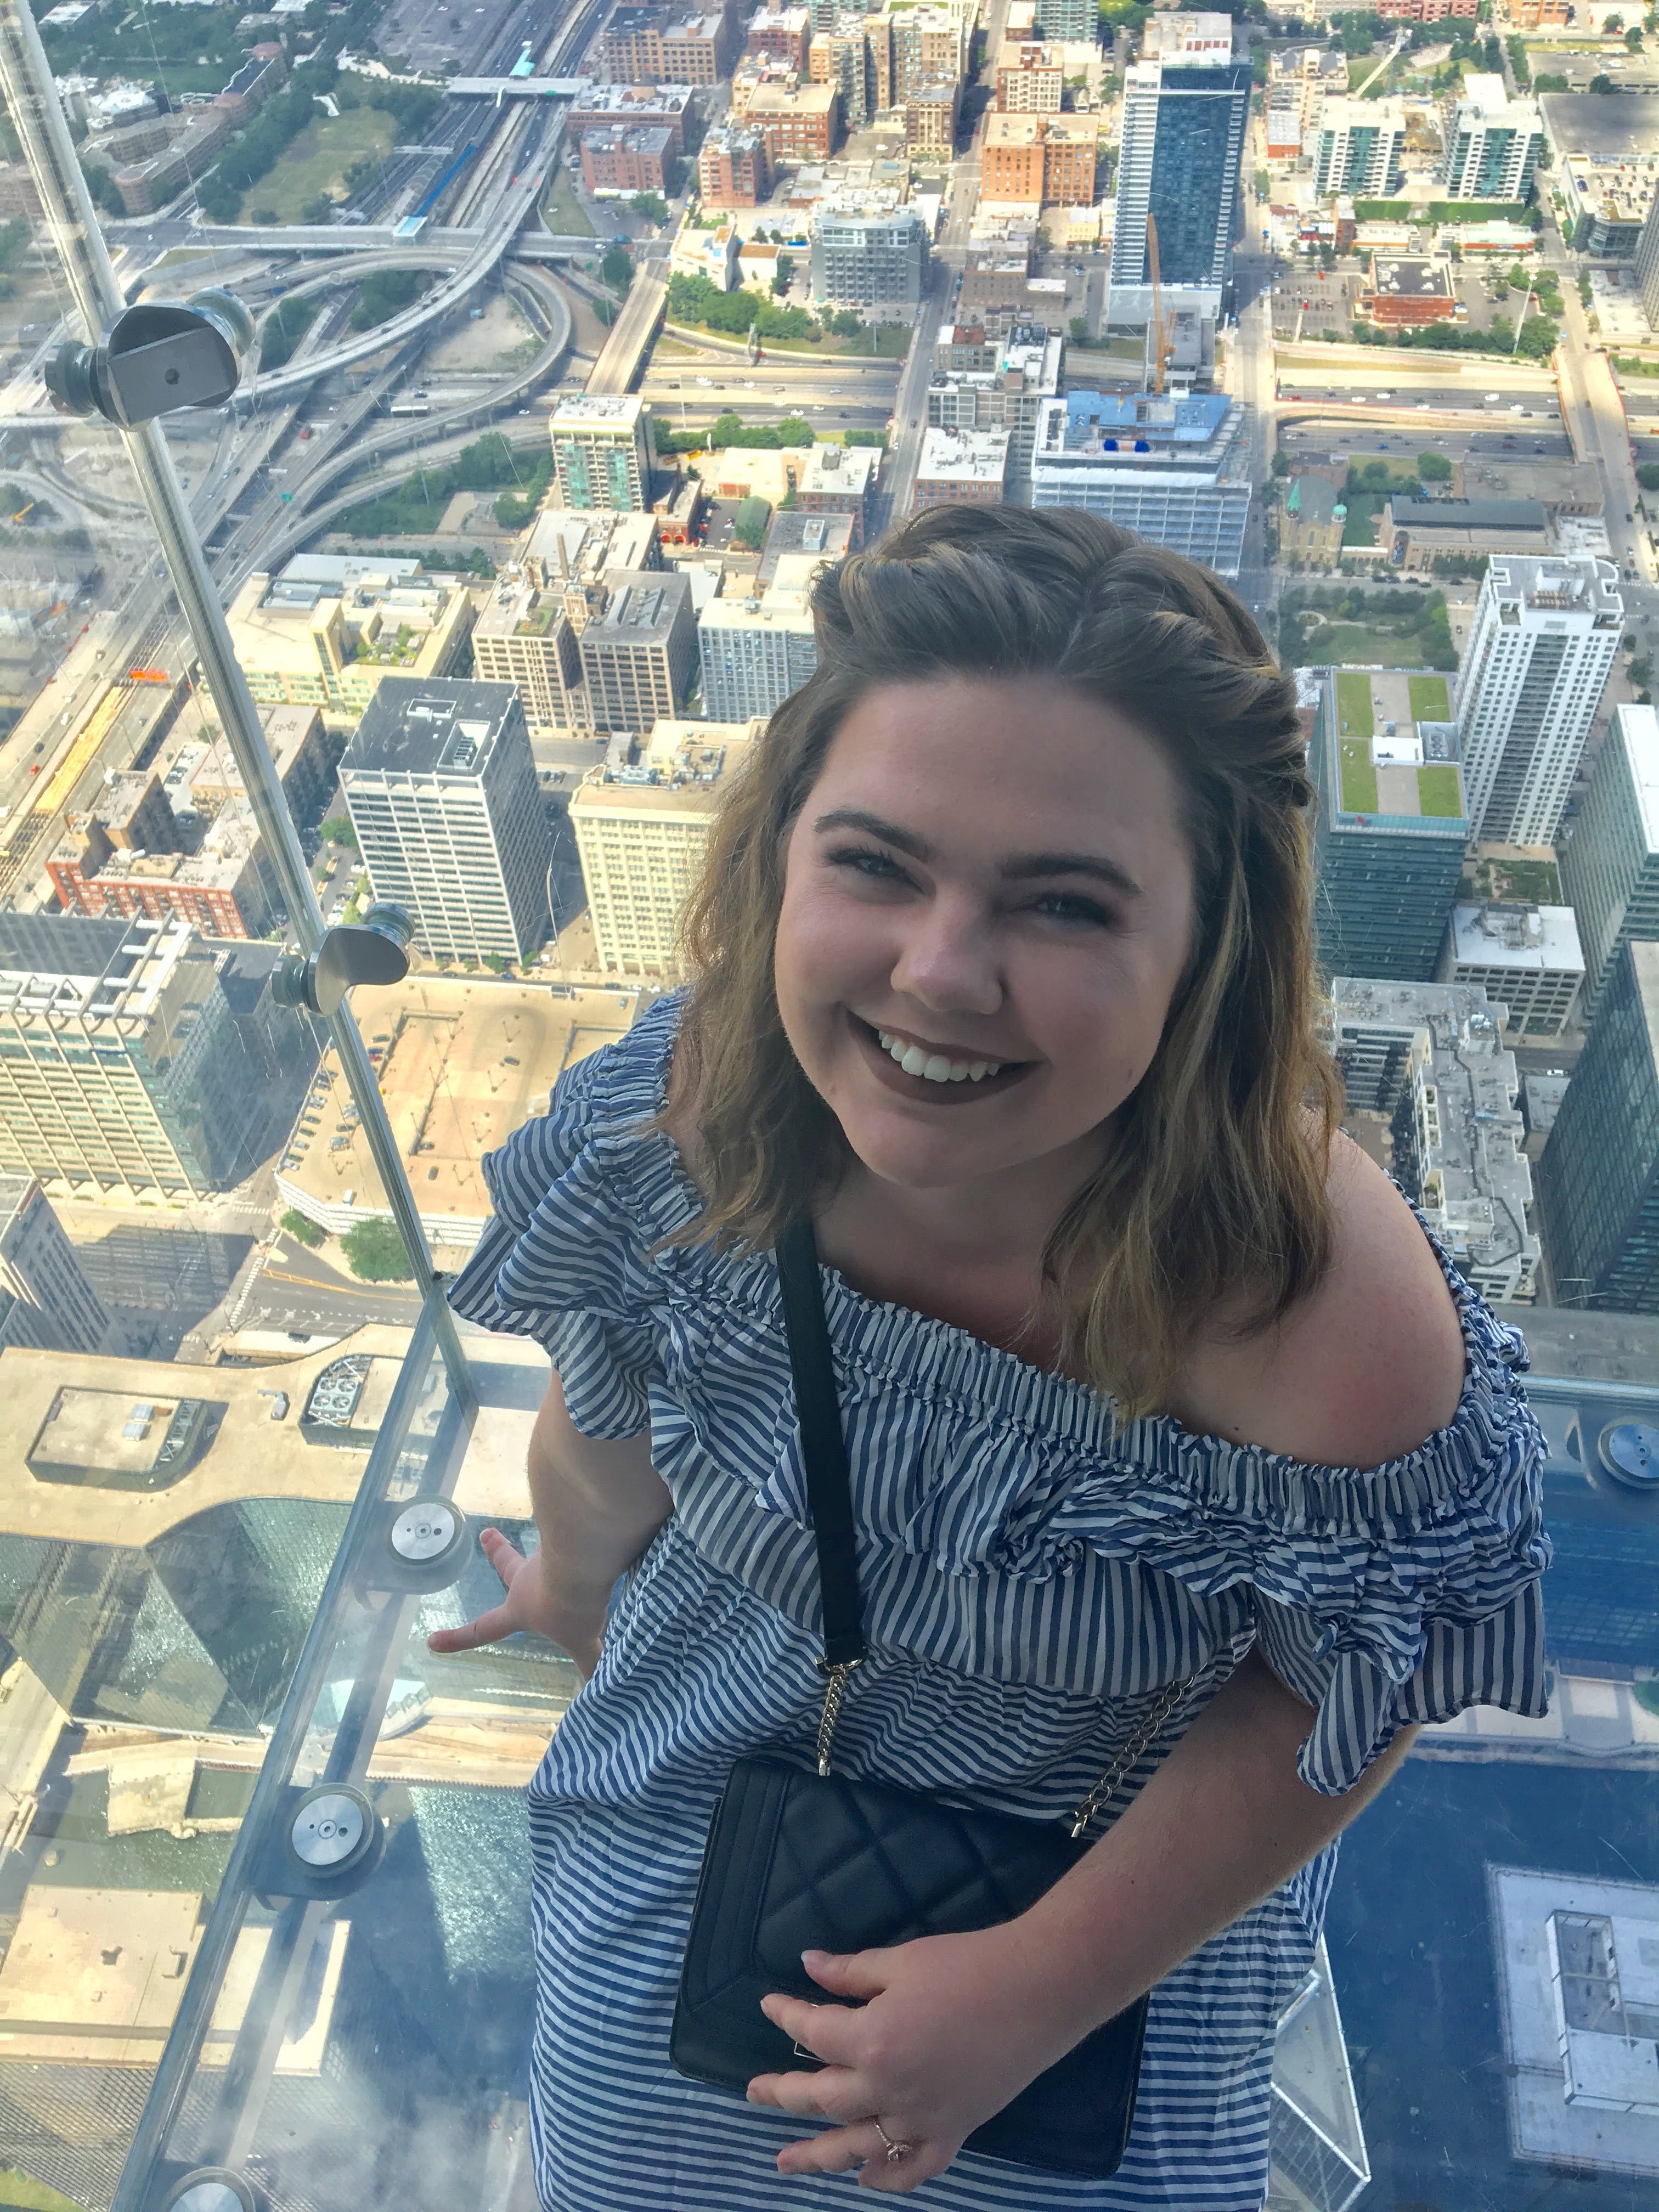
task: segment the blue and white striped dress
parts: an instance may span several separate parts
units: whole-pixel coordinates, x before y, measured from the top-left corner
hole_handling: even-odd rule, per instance
[[[1099,1397],[952,1326],[859,1295],[830,1269],[823,1279],[850,1459],[871,1658],[854,1678],[836,1735],[836,1766],[1051,1820],[1070,1809],[1126,1741],[1162,1685],[1198,1677],[1108,1809],[1118,1814],[1253,1644],[1318,1714],[1297,1770],[1322,1795],[1346,1791],[1406,1723],[1443,1720],[1478,1702],[1544,1715],[1539,1431],[1515,1377],[1527,1364],[1520,1334],[1501,1324],[1435,1244],[1462,1317],[1468,1371],[1455,1418],[1414,1451],[1369,1472],[1316,1467],[1145,1418],[1113,1443]],[[457,1310],[489,1328],[532,1335],[550,1351],[576,1426],[598,1437],[649,1433],[676,1509],[628,1583],[593,1676],[566,1713],[529,1790],[538,1999],[532,2069],[535,2172],[547,2212],[720,2212],[848,2202],[854,2177],[779,2178],[775,2153],[812,2126],[677,2075],[668,2063],[669,2026],[705,1832],[732,1759],[778,1741],[810,1747],[822,1702],[815,1561],[774,1263],[651,1245],[701,1209],[671,1140],[636,1131],[661,1106],[681,998],[674,995],[560,1081],[550,1109],[484,1163],[497,1212],[451,1296]],[[1264,2197],[1274,2022],[1309,1966],[1334,1869],[1334,1844],[1153,1990],[1133,2137],[1115,2179],[1081,2182],[965,2155],[914,2195],[942,2212],[1255,2212]]]

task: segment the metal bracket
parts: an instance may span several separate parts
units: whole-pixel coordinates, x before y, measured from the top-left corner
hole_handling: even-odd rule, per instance
[[[230,398],[240,385],[242,359],[253,342],[254,325],[247,309],[229,292],[214,289],[194,295],[186,301],[148,301],[127,307],[115,317],[95,345],[68,341],[45,363],[44,380],[57,411],[85,417],[100,413],[117,427],[131,428],[182,409],[218,406]]]
[[[328,1017],[337,1012],[349,988],[358,984],[386,985],[403,980],[410,967],[408,947],[413,934],[413,920],[404,908],[387,901],[372,903],[359,923],[336,925],[325,932],[313,955],[295,952],[285,955],[272,975],[271,994],[279,1005]]]

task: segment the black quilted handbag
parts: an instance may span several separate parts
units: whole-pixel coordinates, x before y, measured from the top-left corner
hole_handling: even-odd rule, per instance
[[[743,2093],[755,2075],[816,2068],[820,2063],[765,2017],[759,2000],[769,1991],[836,2002],[801,1967],[803,1949],[843,1954],[997,1924],[1022,1913],[1089,1850],[1088,1821],[1153,1737],[1187,1684],[1165,1688],[1132,1742],[1066,1821],[1057,1826],[949,1803],[900,1786],[832,1775],[829,1764],[836,1722],[851,1674],[866,1655],[848,1476],[811,1221],[780,1238],[777,1255],[820,1577],[827,1685],[814,1772],[787,1754],[745,1756],[734,1765],[709,1829],[679,1984],[669,2055],[685,2076]],[[1147,2005],[1145,1996],[1091,2033],[967,2138],[967,2149],[1030,2167],[1089,2178],[1109,2178],[1120,2165],[1132,2123]]]

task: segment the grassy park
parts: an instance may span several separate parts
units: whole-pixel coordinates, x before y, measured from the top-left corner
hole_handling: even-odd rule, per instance
[[[395,126],[392,117],[380,109],[359,106],[332,118],[320,113],[289,144],[280,161],[245,193],[240,220],[246,223],[256,220],[256,214],[273,215],[279,223],[297,223],[302,220],[302,210],[320,194],[343,199],[348,190],[345,175],[348,167],[359,158],[384,160],[392,147]]]

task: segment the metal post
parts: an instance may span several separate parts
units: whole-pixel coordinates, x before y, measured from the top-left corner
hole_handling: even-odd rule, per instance
[[[159,420],[121,432],[216,707],[246,786],[260,835],[280,882],[295,933],[307,955],[314,952],[324,932],[320,911],[252,696],[235,656],[216,586],[189,514]],[[92,343],[125,307],[27,0],[0,0],[0,88],[40,198],[52,241]],[[472,1392],[458,1332],[436,1280],[424,1233],[372,1067],[356,1024],[344,1006],[329,1020],[335,1047],[423,1303],[457,1395],[470,1404]]]

